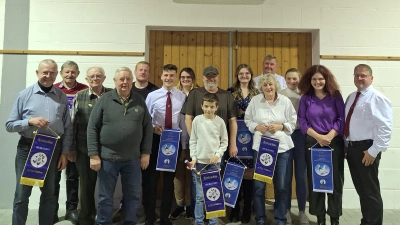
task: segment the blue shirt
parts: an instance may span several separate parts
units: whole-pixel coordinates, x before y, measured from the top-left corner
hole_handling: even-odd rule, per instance
[[[28,122],[30,118],[37,117],[42,117],[50,121],[49,127],[61,137],[62,147],[62,153],[68,153],[71,142],[71,130],[72,130],[67,98],[65,94],[60,90],[53,86],[48,93],[43,92],[36,82],[35,84],[21,91],[18,95],[15,101],[9,117],[6,123],[6,130],[9,132],[17,132],[24,137],[33,139],[34,135],[33,132],[38,128],[34,126],[30,126]],[[42,128],[38,132],[54,136],[54,133],[48,129]]]
[[[153,127],[156,126],[164,126],[165,124],[166,105],[167,97],[167,90],[163,87],[150,93],[149,93],[146,99],[146,104],[150,114],[152,118],[152,123]],[[172,129],[181,129],[182,131],[181,139],[182,149],[187,149],[189,140],[183,114],[180,113],[183,105],[186,99],[186,94],[179,90],[175,88],[173,88],[170,95],[172,104]]]

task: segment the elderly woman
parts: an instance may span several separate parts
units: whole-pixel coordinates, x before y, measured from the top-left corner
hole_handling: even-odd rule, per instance
[[[298,111],[298,119],[302,132],[307,135],[305,143],[305,150],[315,145],[319,147],[329,146],[335,150],[332,151],[333,189],[333,194],[328,194],[317,192],[313,192],[313,187],[311,159],[311,151],[306,150],[306,158],[308,178],[309,198],[309,213],[317,216],[318,225],[325,225],[325,214],[330,215],[331,225],[339,225],[339,218],[342,214],[342,199],[344,176],[344,142],[343,135],[345,107],[344,102],[339,90],[339,87],[333,75],[325,66],[319,65],[314,65],[307,70],[300,80],[298,87],[302,95]],[[325,209],[325,196],[328,195],[328,210]]]
[[[228,89],[232,94],[234,98],[239,109],[239,114],[238,119],[244,119],[244,115],[249,103],[253,97],[259,94],[258,90],[255,86],[253,79],[253,72],[250,66],[246,64],[240,64],[236,70],[236,79],[232,87]],[[232,221],[240,221],[243,223],[249,223],[251,218],[251,209],[253,194],[253,180],[252,178],[254,170],[253,169],[253,159],[246,159],[241,161],[249,168],[245,170],[244,175],[239,192],[239,195],[235,207],[231,211],[229,218]],[[240,202],[243,198],[244,204],[242,216],[240,218]]]
[[[287,199],[290,195],[285,187],[288,158],[289,154],[288,150],[294,147],[291,135],[296,125],[296,112],[289,98],[278,93],[280,86],[273,74],[267,74],[260,77],[259,86],[260,94],[252,98],[245,113],[245,122],[250,131],[254,133],[253,152],[253,157],[257,159],[261,136],[266,136],[279,139],[279,143],[278,154],[273,179],[275,200],[274,207],[274,218],[277,225],[286,225],[286,219]],[[266,221],[265,204],[265,182],[254,180],[254,206],[256,214],[256,221],[257,225],[264,225]]]

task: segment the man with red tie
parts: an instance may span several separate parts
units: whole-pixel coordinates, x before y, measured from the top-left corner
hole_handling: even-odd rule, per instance
[[[152,154],[150,158],[150,163],[148,168],[142,172],[142,176],[145,176],[149,178],[148,191],[149,196],[143,196],[147,199],[144,208],[146,216],[145,225],[153,225],[155,221],[155,212],[158,180],[161,172],[156,170],[160,139],[161,134],[165,128],[182,129],[181,142],[181,151],[186,151],[188,146],[188,137],[184,119],[184,115],[180,113],[181,110],[186,98],[186,94],[174,87],[177,74],[177,66],[170,64],[168,64],[162,67],[162,72],[161,79],[164,85],[159,89],[149,93],[146,99],[146,104],[152,118],[153,130],[153,137]],[[169,172],[163,171],[163,177],[162,198],[160,212],[160,225],[172,225],[168,217],[171,211],[174,189],[173,180],[174,182],[175,172]]]
[[[388,147],[392,132],[393,116],[391,105],[391,101],[371,85],[373,80],[372,69],[367,64],[358,64],[354,70],[354,83],[358,90],[349,95],[346,101],[346,116],[344,132],[348,146],[347,159],[353,183],[360,199],[361,210],[362,214],[361,225],[383,225],[383,204],[380,192],[380,186],[378,176],[378,172],[381,155]]]

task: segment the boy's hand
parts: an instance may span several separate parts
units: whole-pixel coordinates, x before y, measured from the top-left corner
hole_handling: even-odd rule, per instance
[[[187,167],[187,169],[192,170],[190,169],[194,167],[195,169],[196,167],[195,168],[196,162],[196,160],[193,160],[190,162],[191,168]]]
[[[218,160],[220,159],[217,155],[214,155],[210,160],[210,164],[215,164],[220,161]]]

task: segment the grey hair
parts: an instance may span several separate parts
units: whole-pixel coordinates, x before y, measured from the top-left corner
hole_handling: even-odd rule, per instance
[[[103,68],[102,67],[94,66],[93,67],[89,67],[87,70],[86,74],[92,69],[99,69],[101,71],[102,75],[105,75],[105,72]]]
[[[266,56],[265,55],[263,62],[267,61],[265,60],[270,60],[275,59],[277,64],[278,62],[278,61],[276,57],[277,56],[275,56],[271,54],[270,54]]]
[[[40,65],[43,64],[52,64],[56,66],[56,69],[58,69],[58,65],[57,64],[54,60],[50,59],[43,59],[45,60],[41,60],[38,66],[38,70],[40,70]]]
[[[119,74],[121,71],[125,71],[129,72],[133,80],[133,74],[131,70],[127,67],[120,67],[116,70],[114,78],[115,80],[116,78]]]
[[[274,84],[276,93],[278,93],[280,90],[281,89],[280,84],[277,80],[274,74],[269,73],[267,74],[261,75],[261,77],[258,84],[259,89],[260,93],[263,93],[262,88],[263,85],[268,82],[272,82]]]
[[[67,61],[63,63],[61,67],[61,71],[64,71],[62,70],[66,67],[76,67],[76,68],[79,72],[79,67],[77,63],[73,61],[67,60]]]
[[[373,76],[372,69],[369,65],[365,64],[361,64],[357,65],[354,69],[354,73],[355,71],[360,69],[361,70],[367,70],[371,76],[372,74]]]

